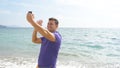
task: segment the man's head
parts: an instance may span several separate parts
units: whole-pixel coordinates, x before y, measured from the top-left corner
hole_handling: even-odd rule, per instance
[[[58,26],[59,23],[57,19],[53,18],[49,18],[48,24],[47,25],[47,29],[51,32],[53,32],[57,30]]]

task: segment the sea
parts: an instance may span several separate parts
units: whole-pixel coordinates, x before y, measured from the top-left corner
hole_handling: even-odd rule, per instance
[[[59,28],[58,30],[62,37],[62,42],[58,57],[56,66],[58,67],[56,68],[120,68],[120,28]],[[35,68],[37,64],[38,57],[40,50],[41,45],[40,44],[36,44],[32,42],[32,36],[33,28],[19,28],[15,27],[17,28],[0,28],[0,68]],[[42,37],[41,36],[38,32],[38,37]]]

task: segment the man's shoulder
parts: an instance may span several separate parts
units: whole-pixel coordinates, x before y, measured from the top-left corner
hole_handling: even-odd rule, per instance
[[[54,33],[56,40],[60,42],[62,39],[62,38],[61,34],[57,31],[55,32]]]
[[[59,36],[62,37],[60,33],[57,31],[55,31],[54,34]]]

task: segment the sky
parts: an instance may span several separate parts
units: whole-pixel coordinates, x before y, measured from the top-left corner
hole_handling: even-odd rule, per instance
[[[16,27],[31,27],[31,25],[27,22],[26,18],[26,14],[28,11],[32,11],[35,16],[35,20],[38,21],[36,20],[42,19],[43,21],[43,26],[47,27],[46,26],[48,21],[48,18],[53,17],[58,19],[60,23],[59,27],[68,27],[91,28],[120,28],[120,0],[0,0],[0,25],[4,25]]]

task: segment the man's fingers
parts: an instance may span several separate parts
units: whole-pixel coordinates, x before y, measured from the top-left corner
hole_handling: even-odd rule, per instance
[[[38,22],[42,23],[43,21],[42,20],[38,20]]]
[[[30,13],[28,13],[27,16],[31,18],[34,18],[34,15]]]
[[[31,14],[33,18],[35,18],[34,15],[35,14]]]
[[[27,14],[26,18],[28,22],[32,22],[34,20],[33,15],[34,14],[28,13]]]
[[[42,20],[38,20],[37,23],[42,26],[43,21]]]

